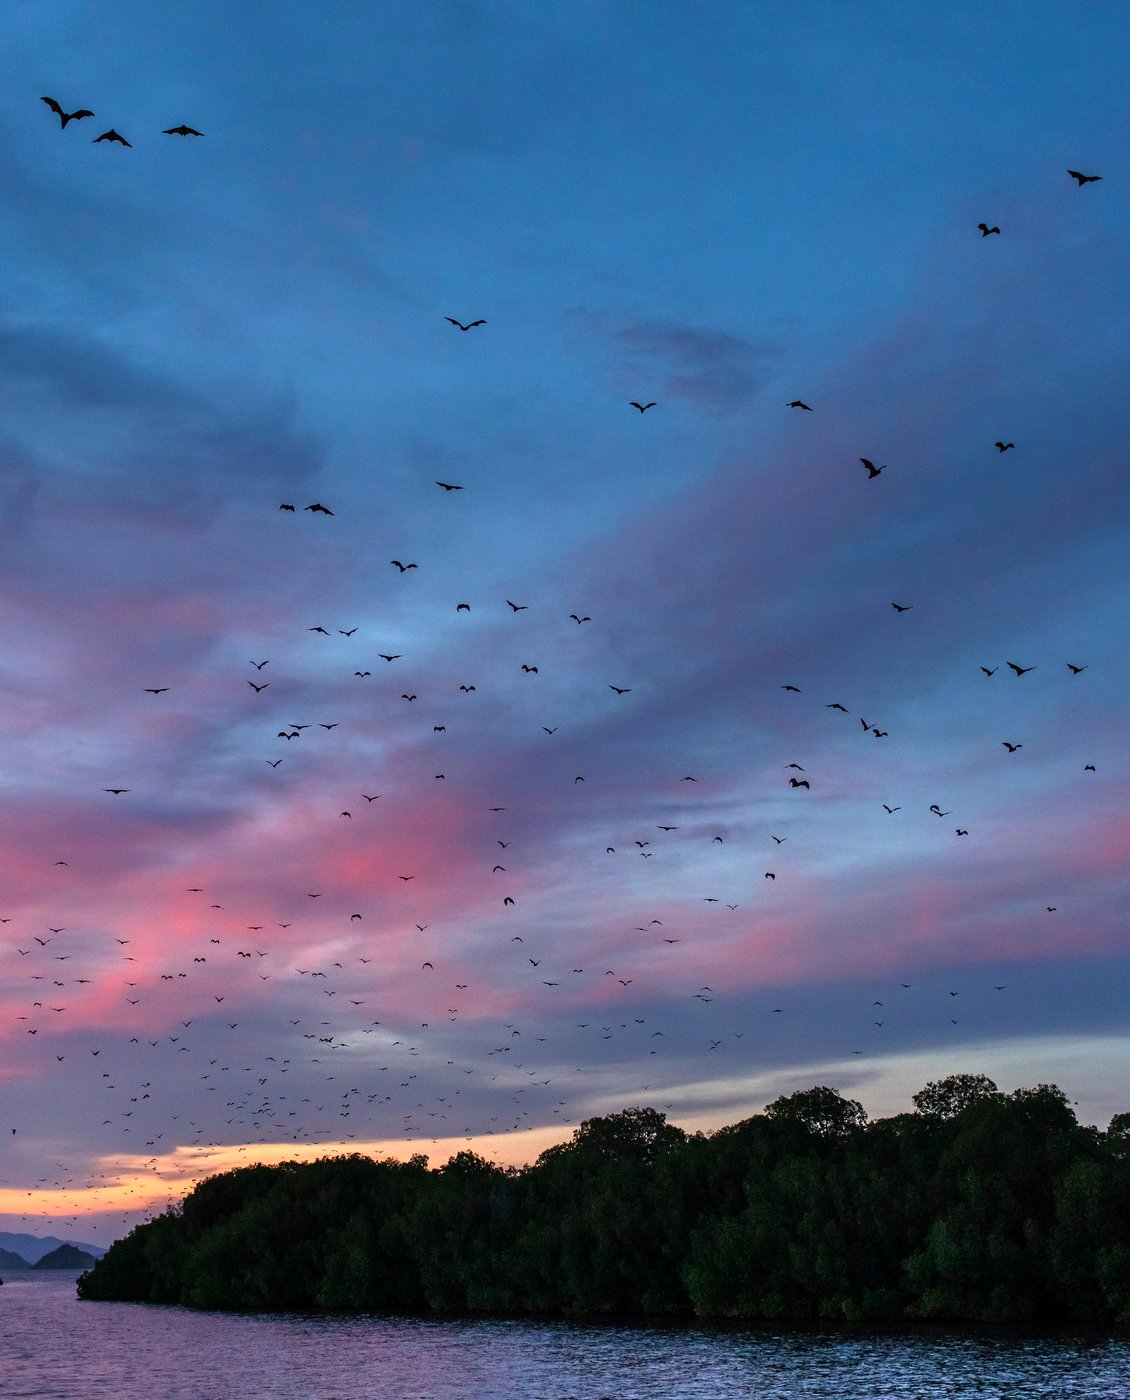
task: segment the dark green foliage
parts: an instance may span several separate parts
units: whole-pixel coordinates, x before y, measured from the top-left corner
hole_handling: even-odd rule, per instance
[[[1063,1092],[1046,1084],[1004,1095],[985,1076],[959,1075],[929,1085],[914,1097],[918,1111],[868,1123],[862,1107],[824,1085],[780,1098],[760,1114],[707,1136],[689,1136],[646,1107],[591,1120],[525,1170],[501,1169],[468,1151],[434,1171],[421,1156],[405,1163],[354,1156],[232,1171],[200,1183],[178,1208],[133,1231],[79,1280],[80,1297],[181,1303],[196,1307],[725,1317],[814,1322],[960,1321],[1122,1325],[1130,1324],[1130,1115],[1117,1115],[1105,1134],[1079,1125]]]

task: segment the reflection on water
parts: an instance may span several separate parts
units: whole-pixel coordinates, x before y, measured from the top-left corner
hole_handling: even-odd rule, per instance
[[[954,1395],[989,1400],[1130,1400],[1130,1341],[1108,1339],[938,1335],[846,1335],[710,1328],[610,1326],[549,1322],[226,1315],[132,1304],[80,1303],[74,1297],[74,1276],[12,1273],[0,1291],[0,1392],[6,1400],[370,1400],[732,1400],[935,1400]]]

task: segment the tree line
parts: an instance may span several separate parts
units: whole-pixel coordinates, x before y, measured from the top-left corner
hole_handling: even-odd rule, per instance
[[[869,1122],[861,1105],[825,1085],[778,1098],[764,1112],[709,1134],[687,1134],[650,1107],[593,1118],[527,1168],[501,1168],[466,1150],[433,1170],[425,1158],[375,1160],[360,1154],[231,1170],[202,1181],[176,1206],[118,1241],[78,1282],[79,1297],[181,1304],[198,1308],[725,1318],[801,1322],[881,1323],[923,1321],[1112,1326],[1130,1324],[1130,1113],[1118,1114],[1105,1132],[1079,1124],[1065,1094],[1053,1084],[1003,1093],[984,1075],[957,1075],[929,1084],[914,1097],[915,1111]]]

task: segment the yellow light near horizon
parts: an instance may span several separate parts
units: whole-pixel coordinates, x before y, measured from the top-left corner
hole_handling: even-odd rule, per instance
[[[315,1144],[271,1143],[233,1144],[220,1147],[181,1147],[155,1159],[154,1155],[94,1159],[86,1178],[104,1175],[104,1181],[82,1186],[22,1189],[0,1187],[0,1215],[54,1219],[116,1214],[139,1217],[166,1209],[206,1177],[253,1164],[274,1165],[287,1161],[310,1162],[320,1158],[353,1154],[406,1161],[414,1155],[426,1154],[432,1167],[440,1166],[461,1151],[471,1151],[500,1166],[521,1166],[533,1162],[542,1151],[570,1137],[574,1128],[565,1125],[559,1129],[546,1127],[496,1135],[444,1138],[330,1142]]]

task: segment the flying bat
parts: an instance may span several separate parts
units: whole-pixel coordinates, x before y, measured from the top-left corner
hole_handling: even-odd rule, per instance
[[[641,404],[636,401],[630,401],[629,406],[635,406],[641,413],[641,414],[651,407],[656,406],[656,402],[652,401],[646,404]]]
[[[304,508],[307,511],[324,514],[330,516],[334,515],[334,512],[320,503],[313,503]]]
[[[39,99],[49,106],[51,110],[59,116],[62,130],[68,122],[75,119],[81,119],[90,117],[96,114],[88,109],[79,109],[70,113],[66,113],[55,99],[46,96]]]
[[[482,319],[473,321],[470,323],[464,324],[453,318],[449,317],[445,317],[450,323],[465,332],[474,327],[488,323]]]
[[[177,135],[182,137],[191,136],[203,137],[203,133],[182,123],[179,126],[163,130],[163,134]]]
[[[1067,172],[1071,178],[1075,178],[1080,189],[1084,184],[1101,180],[1104,177],[1098,176],[1090,176],[1078,171],[1069,169]],[[76,115],[91,115],[87,113],[73,114]],[[46,102],[50,99],[42,99]]]
[[[112,128],[93,140],[92,144],[96,144],[104,141],[115,142],[123,146],[132,148],[131,143]]]

